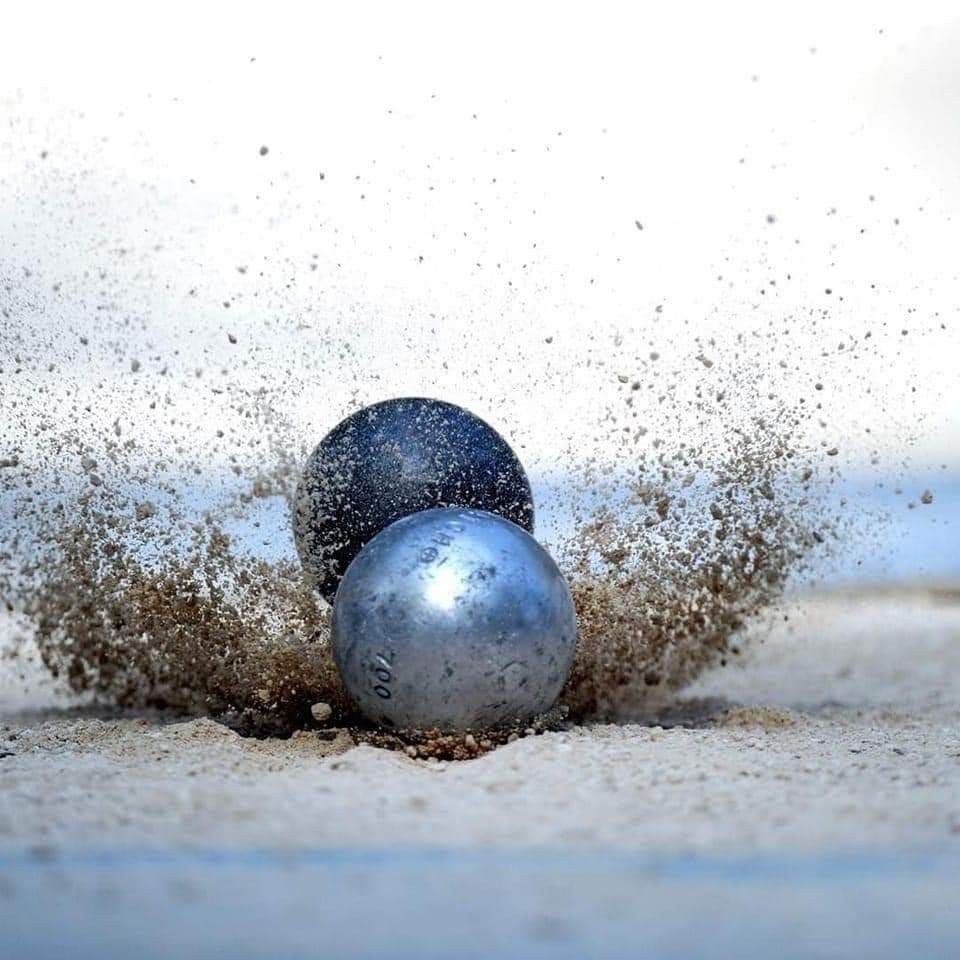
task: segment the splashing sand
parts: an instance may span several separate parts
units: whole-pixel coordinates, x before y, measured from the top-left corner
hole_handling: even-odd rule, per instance
[[[81,268],[51,283],[42,262],[4,278],[0,339],[0,399],[10,415],[0,429],[0,595],[20,625],[7,655],[25,656],[35,647],[47,668],[72,690],[128,707],[154,706],[219,717],[249,733],[285,733],[300,727],[355,722],[330,657],[327,608],[304,584],[290,538],[290,507],[300,467],[319,436],[358,406],[392,395],[435,394],[472,409],[511,440],[533,479],[538,511],[554,520],[540,531],[571,581],[580,623],[579,650],[561,705],[574,717],[628,717],[740,650],[743,624],[770,615],[786,586],[841,541],[853,521],[832,493],[848,449],[873,443],[841,436],[830,422],[845,399],[822,388],[838,382],[857,387],[855,364],[882,341],[853,322],[849,331],[832,324],[837,347],[823,345],[821,308],[781,316],[771,306],[749,335],[702,336],[700,326],[723,330],[717,319],[630,316],[628,331],[580,322],[567,325],[578,336],[532,336],[504,321],[502,338],[476,337],[477,318],[468,311],[458,325],[426,317],[399,321],[382,335],[379,309],[345,308],[335,288],[315,311],[312,287],[299,300],[295,281],[336,275],[337,240],[323,256],[269,260],[257,274],[238,267],[208,277],[188,259],[195,240],[179,227],[177,197],[158,198],[127,182],[121,188],[138,201],[111,229],[131,238],[153,217],[169,231],[172,266],[154,246],[103,246],[98,218],[69,215],[69,240],[84,251]],[[56,211],[36,229],[41,254],[48,248],[47,230],[68,231]],[[569,265],[557,264],[557,289],[537,289],[540,300],[558,293]],[[89,185],[91,210],[115,209]],[[227,300],[213,289],[220,282],[238,290]],[[476,373],[497,370],[494,391]]]
[[[283,734],[302,727],[357,722],[330,655],[327,606],[306,584],[296,560],[259,558],[226,530],[229,519],[249,518],[264,498],[278,495],[289,512],[302,453],[289,445],[289,425],[272,420],[261,403],[257,426],[270,429],[270,460],[259,459],[248,487],[213,510],[190,511],[185,501],[188,488],[169,481],[157,485],[166,495],[162,506],[130,494],[128,485],[106,481],[93,454],[80,456],[88,486],[81,492],[32,495],[6,551],[9,605],[19,611],[46,667],[77,693],[90,693],[122,707],[162,707],[192,714],[209,713],[248,733]],[[800,571],[835,523],[823,500],[811,495],[812,453],[790,438],[795,415],[777,407],[732,429],[717,415],[701,444],[657,442],[653,455],[632,454],[628,469],[601,476],[598,461],[567,460],[564,508],[575,518],[570,530],[553,548],[572,585],[581,628],[573,674],[553,716],[625,718],[697,676],[702,669],[739,652],[738,631],[772,608],[790,577]],[[433,736],[403,737],[369,732],[368,738],[394,746],[417,745],[432,756],[471,755],[478,742]],[[150,478],[150,458],[135,444],[108,441],[108,462],[114,476]],[[489,747],[518,731],[503,731],[479,742]],[[89,449],[80,436],[72,436],[73,449]],[[27,538],[31,551],[16,552]]]

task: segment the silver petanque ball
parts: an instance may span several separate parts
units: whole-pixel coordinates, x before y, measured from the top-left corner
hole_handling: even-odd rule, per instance
[[[349,565],[336,594],[332,623],[333,653],[347,688],[368,720],[400,728],[454,731],[492,727],[531,717],[548,709],[558,697],[573,662],[577,631],[575,612],[568,585],[550,555],[524,529],[498,516],[475,509],[450,507],[426,510],[398,520],[371,539]]]

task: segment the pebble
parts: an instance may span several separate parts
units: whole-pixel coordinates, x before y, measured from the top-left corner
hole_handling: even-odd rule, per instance
[[[319,702],[312,705],[310,709],[311,714],[316,722],[323,723],[330,719],[333,712],[331,706],[327,703],[323,702]]]

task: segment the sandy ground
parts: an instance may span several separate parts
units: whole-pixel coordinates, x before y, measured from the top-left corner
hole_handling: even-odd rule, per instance
[[[953,909],[960,887],[960,590],[821,595],[752,646],[742,665],[716,669],[648,722],[584,727],[522,739],[471,762],[426,762],[352,743],[346,734],[303,733],[288,741],[247,741],[209,719],[174,722],[158,717],[107,718],[92,707],[7,710],[0,721],[0,901],[23,925],[17,942],[44,956],[42,924],[13,905],[63,896],[59,877],[75,877],[80,902],[102,900],[97,872],[115,877],[134,871],[129,888],[147,892],[159,874],[187,874],[203,890],[213,863],[221,864],[217,890],[253,871],[262,881],[284,863],[297,862],[317,882],[337,887],[344,871],[368,871],[362,889],[390,888],[390,910],[405,901],[394,894],[408,881],[423,892],[420,908],[441,905],[452,888],[490,897],[505,889],[528,890],[530,870],[570,880],[551,900],[572,936],[535,940],[542,946],[597,944],[598,919],[574,920],[575,889],[627,891],[654,869],[631,902],[682,903],[700,883],[730,891],[724,871],[735,873],[746,905],[773,899],[764,921],[752,912],[755,945],[709,936],[690,947],[705,956],[724,945],[762,952],[773,940],[803,944],[780,927],[759,935],[790,904],[799,907],[811,865],[834,864],[882,927],[896,914],[907,927],[886,934],[877,956],[923,947],[931,956],[960,946],[960,922]],[[809,888],[823,899],[819,930],[838,929],[824,955],[845,955],[837,904],[852,891],[826,888],[822,877]],[[355,946],[342,955],[405,955],[396,939],[363,953],[337,923],[323,935]],[[543,909],[517,896],[519,926],[537,931]],[[91,932],[90,956],[109,955]],[[677,913],[663,906],[647,930]],[[663,878],[686,861],[693,874]],[[629,924],[621,930],[626,956],[633,934]],[[864,948],[864,940],[851,939],[849,956]],[[112,940],[117,956],[133,941]],[[422,942],[410,955],[430,955]],[[617,932],[604,920],[605,937]]]
[[[809,850],[926,844],[960,844],[960,597],[937,595],[840,596],[813,601],[748,654],[746,664],[713,671],[650,724],[596,725],[523,739],[469,763],[424,762],[350,742],[345,733],[330,741],[305,732],[288,741],[248,741],[209,719],[167,723],[161,718],[99,719],[94,710],[7,714],[0,723],[1,778],[0,843],[1,847],[210,846],[606,846],[690,852]]]

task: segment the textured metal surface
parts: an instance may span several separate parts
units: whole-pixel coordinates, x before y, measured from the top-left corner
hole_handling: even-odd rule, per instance
[[[331,600],[346,568],[365,543],[400,517],[434,507],[459,505],[473,507],[501,515],[532,532],[534,515],[531,488],[522,466],[506,441],[493,428],[466,410],[443,401],[420,398],[402,398],[376,403],[346,418],[323,439],[306,463],[295,500],[295,537],[302,564],[326,599]]]
[[[368,719],[402,728],[478,729],[529,717],[548,709],[558,696],[572,663],[576,638],[575,612],[567,584],[550,555],[522,528],[490,513],[461,507],[428,510],[395,522],[367,545],[348,568],[336,597],[333,618],[334,654],[348,689]]]

